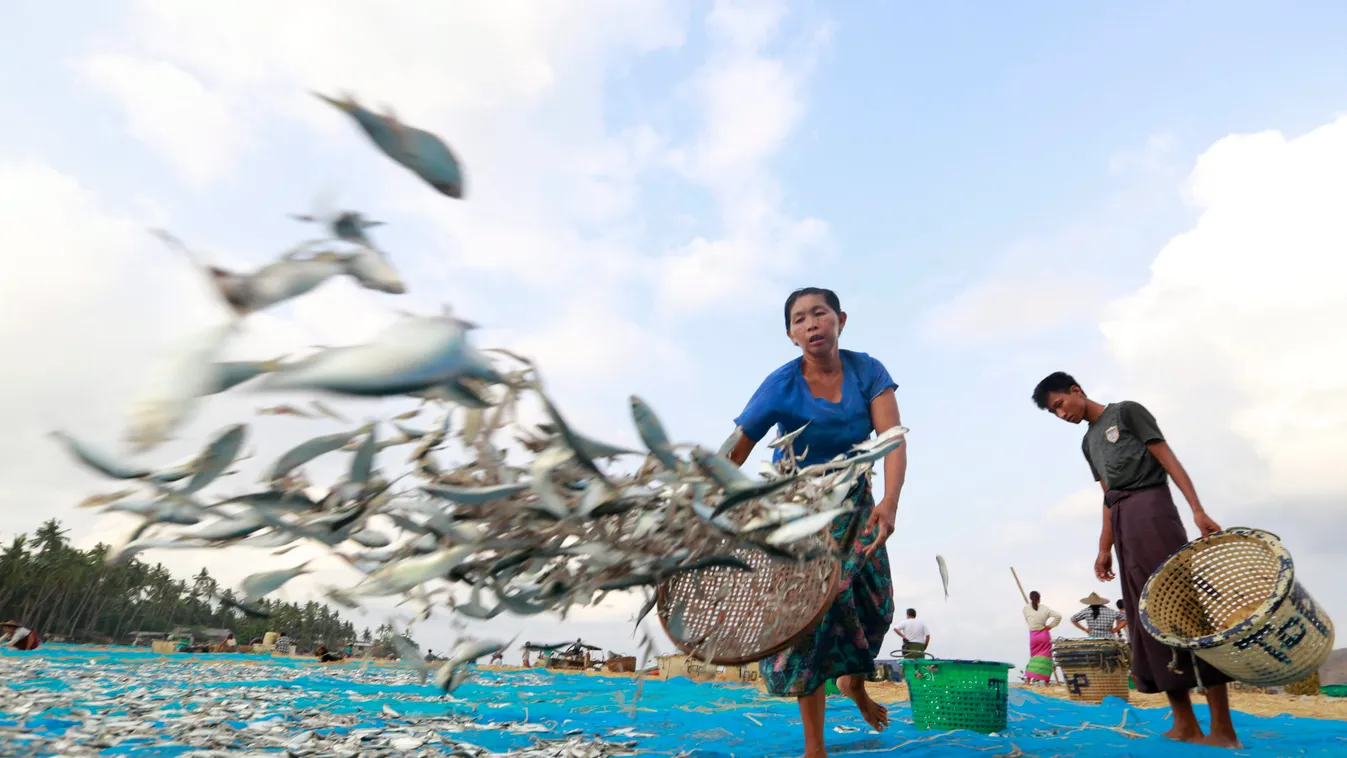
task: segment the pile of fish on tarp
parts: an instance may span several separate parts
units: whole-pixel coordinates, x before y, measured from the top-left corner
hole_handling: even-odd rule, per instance
[[[752,570],[725,545],[755,548],[781,560],[808,560],[833,547],[823,536],[829,524],[853,507],[845,497],[855,481],[904,440],[899,426],[824,464],[797,467],[793,433],[771,443],[786,450],[782,462],[752,479],[720,453],[673,442],[650,406],[631,396],[631,417],[646,450],[630,450],[588,437],[568,423],[545,392],[538,369],[526,356],[472,345],[473,324],[450,313],[403,317],[364,344],[324,348],[294,361],[224,361],[221,356],[247,316],[308,292],[330,278],[346,275],[370,289],[393,294],[408,290],[396,270],[365,232],[377,223],[349,210],[323,218],[331,237],[307,242],[251,274],[211,267],[166,233],[160,235],[192,258],[229,307],[232,317],[175,347],[164,358],[131,410],[125,441],[138,453],[153,449],[183,425],[201,398],[231,390],[310,392],[349,398],[418,398],[441,416],[424,430],[406,424],[418,411],[309,440],[278,455],[255,492],[211,499],[206,491],[240,460],[249,428],[242,422],[219,431],[191,461],[164,471],[140,467],[63,431],[55,433],[77,460],[106,476],[143,485],[145,500],[131,500],[135,488],[89,498],[86,505],[140,516],[140,525],[107,555],[115,563],[146,549],[248,546],[288,550],[302,540],[325,545],[365,575],[353,586],[328,589],[327,598],[355,609],[362,598],[398,596],[418,602],[422,620],[439,604],[468,619],[488,619],[504,612],[529,615],[599,602],[607,592],[652,587],[680,572],[715,566]],[[351,114],[381,150],[447,196],[462,198],[463,180],[458,161],[438,137],[346,101],[323,98]],[[265,613],[256,602],[309,569],[307,564],[247,576],[233,602],[246,613]],[[450,692],[466,678],[468,664],[507,645],[496,639],[466,642],[434,676]],[[352,452],[346,474],[318,498],[302,467],[338,451]],[[412,449],[399,472],[380,466],[380,454],[400,445]],[[527,426],[520,419],[520,403],[528,398],[540,404],[545,421]],[[370,525],[374,516],[386,517],[403,533],[396,539]],[[460,445],[463,461],[451,466],[439,457],[452,440]],[[450,592],[453,583],[472,588],[465,602]],[[629,456],[644,460],[623,470],[614,462]],[[498,437],[513,432],[514,457]],[[655,606],[653,592],[636,624]]]
[[[255,666],[221,657],[184,664],[168,658],[139,658],[99,654],[95,660],[45,648],[39,655],[0,655],[0,680],[6,696],[0,706],[0,755],[77,757],[82,756],[278,756],[324,758],[371,758],[375,756],[455,755],[467,758],[605,758],[638,753],[629,729],[581,728],[581,724],[502,717],[502,710],[488,707],[481,712],[463,702],[446,713],[439,706],[445,696],[431,689],[410,687],[405,670],[385,668],[357,672],[354,668],[329,668],[315,681],[311,670],[298,666]],[[480,680],[486,702],[500,702],[504,687],[500,678]],[[473,742],[482,732],[491,732],[494,751]],[[528,677],[510,677],[510,683],[529,687]]]

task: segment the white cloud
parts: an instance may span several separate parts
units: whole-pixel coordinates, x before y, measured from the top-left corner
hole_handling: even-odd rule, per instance
[[[804,89],[818,48],[827,42],[827,35],[817,35],[801,56],[774,56],[764,49],[775,40],[787,7],[771,0],[717,0],[708,18],[714,47],[709,59],[692,81],[687,94],[705,115],[701,133],[694,146],[671,150],[670,161],[681,173],[706,187],[716,200],[722,235],[715,239],[702,234],[666,254],[658,271],[662,306],[674,309],[697,309],[719,302],[754,303],[772,278],[793,271],[805,253],[831,254],[828,225],[819,219],[794,217],[782,208],[780,187],[769,168],[804,114]]]
[[[1347,453],[1347,362],[1342,350],[1342,326],[1347,323],[1347,215],[1347,121],[1346,117],[1293,139],[1276,132],[1229,136],[1200,156],[1186,186],[1189,199],[1202,212],[1193,228],[1171,240],[1153,260],[1150,280],[1136,292],[1114,303],[1101,327],[1113,357],[1126,373],[1133,395],[1149,399],[1163,425],[1183,432],[1184,446],[1211,476],[1197,480],[1243,500],[1269,496],[1288,499],[1347,493],[1338,465]],[[1250,457],[1256,462],[1253,466],[1224,463]]]
[[[1032,356],[1031,382],[1057,366],[1070,370],[1101,400],[1135,399],[1151,407],[1217,523],[1262,527],[1281,535],[1296,558],[1297,573],[1330,609],[1344,602],[1331,580],[1342,571],[1342,461],[1347,455],[1347,360],[1340,346],[1347,321],[1347,214],[1347,121],[1347,117],[1295,138],[1275,132],[1226,136],[1200,156],[1177,192],[1182,176],[1172,165],[1175,141],[1161,136],[1109,162],[1113,175],[1140,177],[1140,184],[1081,221],[1011,247],[961,294],[927,312],[920,328],[929,342],[1014,351],[1015,359]],[[1048,604],[1068,614],[1091,589],[1116,600],[1118,584],[1096,584],[1090,572],[1100,527],[1100,490],[1088,480],[1074,438],[1048,462],[1032,451],[1018,459],[1028,470],[1066,468],[1070,491],[1042,503],[1012,498],[1004,522],[983,522],[967,533],[968,546],[920,546],[914,558],[899,554],[895,564],[895,585],[919,608],[930,607],[937,634],[948,628],[963,652],[1007,650],[1007,641],[1023,634],[1013,582],[998,569],[978,566],[991,534],[999,547],[1010,549],[1026,590],[1039,589]],[[985,580],[984,621],[927,589],[932,581],[928,554],[939,550],[950,560],[953,593]],[[1183,197],[1192,219],[1142,246],[1145,235],[1168,229],[1177,209],[1158,207]],[[938,519],[900,511],[900,519],[932,530],[944,526]],[[1181,496],[1175,493],[1189,535],[1196,533]],[[1102,340],[1081,328],[1098,324]],[[917,577],[910,588],[903,586],[905,574]],[[1016,389],[1014,403],[1026,402]]]
[[[183,176],[191,186],[199,188],[224,177],[232,171],[237,155],[249,146],[251,134],[241,110],[226,98],[208,88],[193,74],[171,63],[160,60],[148,60],[113,54],[94,55],[80,63],[80,70],[95,86],[121,102],[128,132],[142,142],[155,148],[156,153]]]
[[[986,344],[1014,338],[1034,335],[1099,314],[1102,300],[1098,283],[1091,278],[1068,274],[1049,278],[1036,271],[1031,275],[991,278],[969,287],[949,301],[934,307],[923,315],[919,328],[924,338],[935,343]]]
[[[1083,216],[1054,229],[1035,233],[993,252],[978,269],[967,269],[954,293],[926,310],[919,321],[919,332],[925,341],[944,346],[987,348],[1057,335],[1098,321],[1108,303],[1148,259],[1148,250],[1161,239],[1170,219],[1163,217],[1178,196],[1174,187],[1182,178],[1181,166],[1175,155],[1177,140],[1170,134],[1153,134],[1139,146],[1118,151],[1107,157],[1107,173],[1111,182],[1108,192]]]
[[[80,470],[41,434],[58,426],[117,450],[127,401],[139,387],[145,365],[174,340],[221,316],[221,306],[199,272],[145,231],[165,226],[219,266],[252,269],[284,245],[237,223],[211,228],[203,217],[245,218],[233,186],[246,174],[262,197],[311,191],[313,174],[332,175],[388,226],[378,231],[412,289],[405,297],[378,296],[339,278],[287,306],[250,317],[245,336],[230,348],[235,357],[267,358],[367,339],[401,309],[427,311],[446,301],[485,326],[483,347],[499,338],[539,356],[566,409],[591,434],[632,442],[625,398],[633,379],[690,377],[698,370],[669,321],[645,319],[673,252],[705,245],[725,251],[721,284],[706,290],[691,275],[677,280],[698,296],[679,305],[679,319],[743,294],[746,285],[791,268],[803,252],[826,246],[827,224],[790,214],[770,165],[802,118],[809,53],[825,35],[814,34],[805,53],[765,54],[787,16],[781,3],[718,4],[710,16],[695,19],[681,4],[659,0],[596,0],[568,5],[407,3],[387,8],[352,2],[243,3],[190,9],[164,0],[140,0],[75,57],[68,71],[119,107],[126,134],[145,148],[144,156],[125,155],[127,166],[160,160],[172,169],[167,180],[98,176],[110,202],[42,163],[0,164],[0,216],[18,263],[0,283],[0,351],[17,359],[7,369],[7,394],[24,399],[0,444],[7,529],[24,531],[53,516],[67,520],[81,544],[120,536],[128,522],[69,510],[81,496],[116,488]],[[443,135],[467,164],[468,199],[460,203],[438,196],[378,154],[348,118],[305,92],[354,92],[367,106],[393,105],[401,118]],[[605,89],[641,53],[681,46],[692,21],[712,26],[717,43],[704,67],[697,52],[686,85],[698,131],[686,135],[614,106]],[[240,391],[207,399],[177,440],[144,457],[151,464],[178,463],[223,424],[250,418],[254,408],[292,399]],[[264,460],[306,437],[336,430],[331,422],[255,418],[249,437],[259,456],[219,486],[221,494],[250,488]],[[278,559],[261,552],[171,551],[149,553],[184,575],[203,565],[230,583],[259,567],[299,562],[298,550]],[[654,176],[712,196],[714,212],[687,217],[645,201],[644,186]],[[619,595],[574,617],[569,627],[597,632],[603,619],[630,615],[633,596]],[[384,414],[373,401],[338,405],[352,419]],[[299,579],[281,595],[304,598],[324,576]],[[345,463],[338,455],[316,469],[319,481]]]

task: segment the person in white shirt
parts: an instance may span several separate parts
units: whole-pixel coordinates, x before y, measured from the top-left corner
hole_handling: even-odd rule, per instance
[[[903,658],[920,658],[927,648],[930,641],[930,634],[926,625],[918,619],[915,609],[909,608],[906,612],[907,618],[896,627],[895,631],[903,641]]]
[[[11,647],[18,650],[31,650],[37,648],[40,643],[38,635],[28,628],[12,620],[0,623],[0,647]]]
[[[1030,603],[1024,607],[1023,614],[1029,629],[1030,659],[1025,670],[1025,678],[1029,683],[1040,682],[1045,684],[1050,680],[1053,670],[1051,630],[1061,623],[1062,617],[1059,613],[1042,604],[1040,593],[1034,591],[1029,594]]]

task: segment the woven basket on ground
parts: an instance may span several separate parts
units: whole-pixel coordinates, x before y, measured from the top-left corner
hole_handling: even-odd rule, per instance
[[[1144,630],[1166,645],[1191,652],[1235,680],[1263,687],[1288,685],[1306,679],[1323,665],[1332,651],[1335,633],[1331,620],[1296,579],[1292,558],[1275,535],[1258,529],[1232,528],[1186,545],[1169,558],[1149,579],[1141,595],[1139,615]]]
[[[1284,690],[1286,694],[1301,696],[1313,696],[1321,694],[1320,674],[1316,671],[1313,675],[1303,680],[1287,685]]]
[[[1060,668],[1071,700],[1099,704],[1105,698],[1111,696],[1127,701],[1129,697],[1130,654],[1126,645],[1114,639],[1058,639],[1053,642],[1053,663]]]

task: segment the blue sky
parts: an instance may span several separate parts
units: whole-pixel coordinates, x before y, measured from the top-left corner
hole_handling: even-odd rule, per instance
[[[899,606],[927,607],[940,654],[1024,661],[1011,563],[1063,611],[1097,587],[1090,574],[1097,518],[1078,433],[1033,408],[1027,395],[1039,377],[1060,368],[1076,372],[1091,391],[1153,403],[1218,521],[1226,514],[1306,542],[1295,552],[1320,585],[1342,566],[1330,545],[1308,539],[1342,523],[1323,503],[1343,494],[1331,484],[1287,490],[1277,477],[1291,469],[1247,432],[1258,373],[1281,343],[1271,339],[1199,358],[1181,340],[1241,341],[1220,292],[1255,282],[1281,294],[1323,251],[1305,246],[1201,257],[1215,242],[1175,250],[1168,274],[1151,268],[1168,244],[1219,207],[1190,202],[1195,160],[1230,135],[1278,130],[1289,140],[1332,123],[1347,105],[1347,65],[1339,47],[1347,9],[1332,3],[1222,3],[1040,4],[1030,11],[980,3],[742,3],[602,2],[544,9],[528,4],[413,4],[380,10],[347,4],[187,9],[150,1],[68,8],[22,6],[22,38],[0,51],[0,192],[10,199],[11,267],[27,273],[0,285],[10,309],[0,345],[37,360],[9,378],[15,395],[33,397],[4,447],[10,465],[1,530],[20,531],[58,514],[88,540],[113,527],[69,506],[99,486],[33,439],[55,420],[110,444],[146,361],[183,328],[211,316],[189,271],[141,231],[159,224],[232,265],[255,266],[311,231],[284,216],[309,210],[319,189],[340,187],[339,204],[390,222],[376,236],[413,288],[403,299],[333,285],[260,325],[256,353],[360,339],[394,308],[436,309],[442,301],[487,326],[480,343],[518,345],[537,354],[564,408],[592,432],[632,442],[625,395],[641,393],[679,438],[717,446],[760,379],[791,356],[779,304],[794,286],[832,286],[851,315],[844,346],[880,357],[898,382],[904,424],[912,429],[911,467],[892,548]],[[468,199],[440,198],[373,151],[350,122],[303,91],[347,88],[445,136],[467,164]],[[1239,140],[1208,162],[1222,186],[1259,188],[1270,159]],[[163,461],[191,452],[192,442],[261,402],[246,398],[213,402]],[[1317,161],[1287,159],[1309,178],[1276,180],[1309,198],[1338,191]],[[1243,301],[1261,322],[1296,331],[1307,317],[1257,296]],[[1234,239],[1324,219],[1248,213]],[[1184,306],[1171,343],[1127,342]],[[257,424],[275,444],[327,429]],[[1347,369],[1318,366],[1323,391],[1347,386]],[[950,560],[951,599],[940,599],[934,554]],[[1312,318],[1332,323],[1344,302],[1327,293]],[[1330,430],[1347,429],[1347,410],[1318,406]],[[581,621],[605,636],[622,608]],[[1145,308],[1109,304],[1153,289]],[[1331,343],[1321,334],[1303,339],[1306,356]],[[227,558],[163,556],[186,567]],[[1304,510],[1267,509],[1292,497]],[[1173,280],[1189,269],[1213,274]]]

